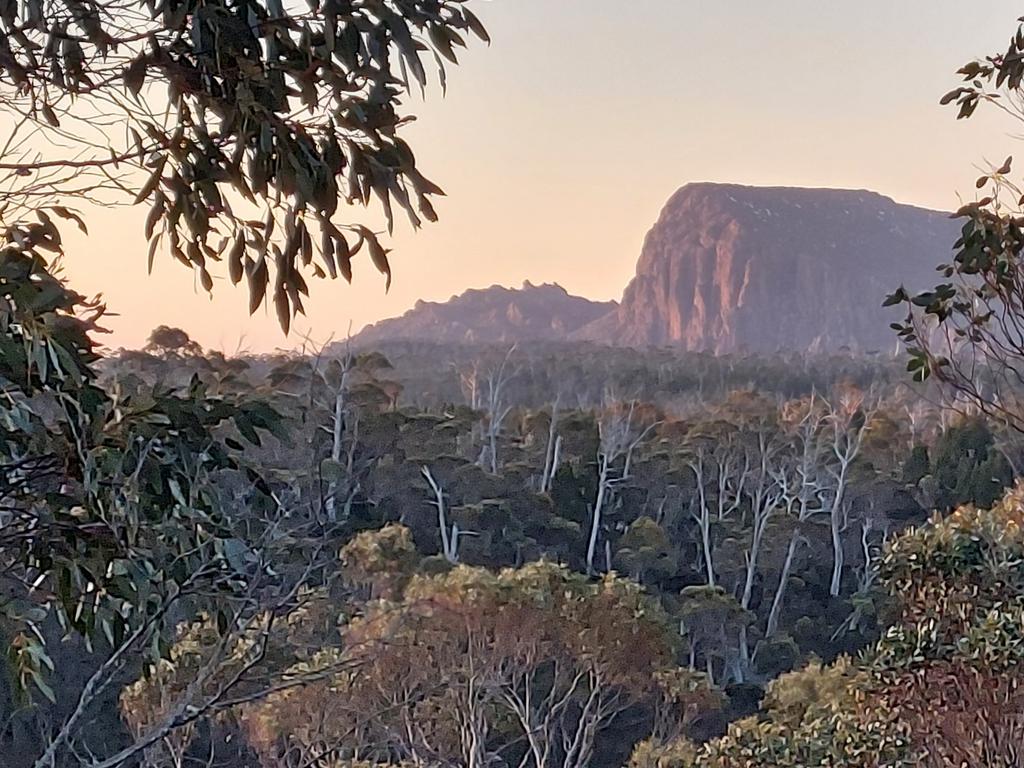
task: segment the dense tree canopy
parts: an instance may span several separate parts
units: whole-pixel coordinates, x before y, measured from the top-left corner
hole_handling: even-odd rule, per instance
[[[896,605],[895,619],[876,646],[856,661],[845,657],[826,667],[816,663],[771,682],[759,715],[733,724],[725,736],[701,746],[680,739],[655,749],[642,744],[633,758],[633,765],[699,768],[809,766],[942,766],[955,765],[1018,766],[1022,734],[1020,652],[1024,614],[1019,567],[1024,519],[1024,491],[1019,486],[989,510],[966,507],[897,538],[883,559],[882,578]]]
[[[11,323],[12,349],[33,349],[24,333],[73,333],[81,383],[35,357],[31,398],[38,427],[11,420],[8,440],[61,456],[68,472],[96,479],[94,495],[83,504],[74,486],[26,490],[20,505],[54,492],[47,509],[72,524],[76,561],[89,571],[72,589],[101,603],[66,606],[30,585],[62,584],[61,557],[44,573],[37,553],[4,544],[6,561],[23,572],[3,630],[24,675],[89,703],[66,732],[60,725],[76,715],[37,696],[35,706],[12,717],[21,730],[5,737],[29,755],[45,752],[46,740],[25,733],[58,734],[58,766],[85,747],[111,762],[138,753],[158,767],[212,752],[227,766],[252,764],[257,753],[271,767],[345,741],[339,760],[521,761],[603,767],[624,763],[636,742],[635,764],[696,754],[733,719],[751,716],[765,694],[768,723],[787,684],[817,686],[815,668],[771,682],[817,657],[827,662],[875,643],[894,608],[877,558],[896,534],[935,506],[988,502],[1003,486],[992,468],[1021,461],[1011,434],[980,418],[963,420],[923,403],[912,389],[883,392],[856,386],[850,373],[887,382],[886,365],[841,359],[804,368],[832,386],[798,393],[665,388],[665,369],[684,368],[693,358],[651,351],[647,362],[625,366],[649,398],[538,401],[545,381],[527,361],[539,351],[480,350],[479,372],[509,367],[500,423],[492,422],[493,403],[460,388],[460,371],[435,358],[436,375],[417,357],[338,348],[317,354],[234,358],[198,354],[175,329],[158,329],[159,347],[96,361],[72,293],[61,293],[67,303],[51,320]],[[644,671],[600,689],[613,695],[576,752],[564,748],[594,674],[579,641],[604,653],[628,649],[612,666]],[[98,465],[77,459],[77,438],[59,404],[82,390],[91,393]],[[619,361],[584,346],[557,350],[561,366],[617,372]],[[528,678],[533,722],[544,720],[549,746],[528,743],[514,704]],[[807,710],[808,729],[829,712],[851,718],[833,726],[846,734],[862,716],[823,696],[820,710]],[[169,573],[165,582],[99,567],[120,550],[147,573]],[[446,699],[486,678],[483,710],[463,710]],[[620,602],[578,615],[558,601],[575,594],[585,605],[603,594]],[[192,581],[168,565],[187,552],[201,576]],[[38,269],[29,285],[48,290],[44,262],[13,249]],[[735,375],[765,375],[777,362],[750,360]],[[765,731],[780,739],[796,722],[791,712]],[[134,599],[149,596],[157,616],[133,612]],[[55,523],[25,516],[25,530],[47,532]],[[541,704],[573,692],[554,715]],[[68,664],[82,664],[84,679],[67,679]],[[436,399],[442,368],[451,398]],[[423,731],[401,730],[403,710]],[[21,292],[11,311],[29,307],[31,294]],[[127,495],[140,458],[142,485]],[[103,712],[105,729],[80,728]],[[470,637],[489,638],[467,658]],[[865,671],[851,668],[850,679],[871,682]],[[109,632],[101,620],[122,607]],[[371,754],[368,744],[386,744],[389,752]],[[86,690],[94,672],[103,691]]]
[[[367,662],[351,674],[326,680],[322,685],[267,698],[250,716],[268,765],[288,765],[287,758],[294,751],[303,761],[328,752],[383,761],[479,766],[494,761],[490,753],[499,735],[527,766],[571,768],[590,764],[598,738],[620,713],[640,701],[658,699],[658,673],[672,667],[671,633],[656,607],[633,582],[609,576],[597,585],[554,565],[542,563],[496,573],[461,566],[443,575],[414,577],[398,600],[374,603],[345,630],[347,641]],[[329,705],[328,717],[313,716]]]

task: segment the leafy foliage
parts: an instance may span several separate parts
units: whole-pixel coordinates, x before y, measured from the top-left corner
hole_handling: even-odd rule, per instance
[[[339,219],[339,204],[379,205],[391,229],[395,205],[415,224],[437,218],[430,198],[443,192],[422,174],[401,129],[413,119],[400,108],[403,97],[428,83],[428,66],[437,70],[441,83],[470,34],[487,41],[487,32],[463,0],[319,0],[304,4],[270,0],[171,1],[13,0],[0,6],[0,41],[6,110],[18,119],[12,144],[69,143],[75,151],[66,158],[40,161],[30,151],[2,167],[17,171],[17,183],[6,195],[10,217],[50,198],[56,213],[81,224],[81,217],[56,203],[58,198],[121,198],[128,189],[135,202],[151,206],[145,225],[152,260],[161,247],[197,273],[204,288],[212,289],[211,262],[226,260],[232,283],[246,279],[253,312],[270,294],[285,331],[308,291],[306,275],[352,278],[352,259],[362,250],[391,283],[387,250],[373,228]]]
[[[846,657],[827,667],[812,663],[806,669],[780,677],[769,685],[760,716],[733,724],[726,736],[697,749],[681,746],[685,766],[763,766],[810,765],[898,766],[979,765],[1010,766],[1019,763],[1021,687],[1020,672],[1024,604],[1019,564],[1024,553],[1024,488],[1018,486],[988,512],[967,506],[897,538],[885,555],[881,572],[886,586],[899,606],[899,615],[874,649],[855,662]],[[657,757],[644,752],[639,757],[645,765],[657,764]],[[665,750],[666,761],[675,753]]]
[[[27,238],[0,250],[0,379],[4,397],[0,409],[0,558],[4,587],[0,605],[0,621],[14,677],[22,694],[33,688],[52,700],[71,694],[72,704],[60,722],[39,721],[47,735],[37,759],[48,765],[81,748],[91,737],[83,727],[103,704],[105,694],[132,669],[166,683],[168,669],[190,676],[191,684],[163,702],[133,709],[135,743],[106,743],[96,765],[115,768],[157,743],[185,742],[199,719],[230,707],[234,696],[272,686],[273,668],[267,657],[273,622],[295,612],[294,597],[316,571],[325,531],[318,521],[285,512],[266,478],[242,454],[259,449],[269,434],[286,439],[279,413],[254,393],[215,393],[195,374],[183,388],[137,384],[128,391],[101,387],[93,339],[103,308],[66,288]],[[52,680],[67,680],[66,671],[55,667],[53,651],[68,656],[55,640],[73,643],[77,637],[91,654],[80,691],[54,691]],[[204,615],[206,656],[198,657],[174,642],[174,625],[196,615]]]
[[[982,197],[961,207],[953,216],[964,221],[960,238],[953,244],[951,259],[938,267],[945,281],[914,296],[901,287],[888,298],[885,305],[904,305],[907,309],[906,321],[893,325],[908,351],[907,368],[918,382],[932,377],[944,385],[955,403],[968,404],[1021,430],[1020,364],[1024,349],[1021,344],[1024,319],[1021,310],[1023,241],[1021,215],[1024,193],[1012,179],[1012,157],[977,179],[977,189],[986,191]],[[1024,116],[1019,107],[1021,87],[1021,52],[1024,47],[1024,27],[1019,27],[1005,52],[970,62],[959,70],[964,83],[944,96],[941,102],[958,106],[958,118],[970,118],[982,103],[994,104],[1018,120]]]
[[[258,732],[278,735],[262,748],[269,755],[294,752],[305,761],[330,752],[344,758],[359,751],[380,761],[425,759],[438,764],[479,764],[490,740],[500,733],[523,742],[524,761],[538,766],[583,766],[592,760],[596,737],[626,708],[655,694],[655,673],[671,664],[671,638],[656,607],[634,583],[609,576],[597,584],[548,563],[538,563],[497,573],[461,566],[438,576],[415,576],[396,602],[371,602],[346,631],[346,644],[366,661],[357,671],[334,677],[309,690],[270,697],[252,713]],[[327,705],[331,718],[295,728],[314,707]],[[684,686],[671,691],[673,702],[699,693]]]
[[[233,492],[226,476],[245,471],[222,435],[227,424],[258,441],[257,430],[276,426],[276,414],[263,403],[210,397],[197,379],[185,394],[156,390],[133,400],[111,397],[97,385],[92,367],[97,359],[88,334],[101,310],[62,286],[37,254],[9,247],[0,253],[0,272],[3,276],[3,356],[0,368],[4,393],[0,447],[5,522],[1,546],[6,578],[16,584],[2,608],[21,628],[12,644],[20,668],[46,690],[39,675],[38,619],[51,607],[59,608],[63,623],[91,640],[120,645],[140,620],[164,611],[163,601],[187,584],[208,580],[230,589],[221,572],[226,568],[244,578],[245,565],[235,559],[224,494]]]

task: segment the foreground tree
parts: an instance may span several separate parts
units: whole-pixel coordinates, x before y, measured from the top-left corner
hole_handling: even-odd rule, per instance
[[[681,768],[778,767],[818,765],[923,768],[955,765],[1018,766],[1024,733],[1024,685],[1020,665],[1024,636],[1024,588],[1019,565],[1024,554],[1024,487],[1018,486],[989,511],[966,507],[897,538],[884,556],[879,575],[893,607],[895,620],[874,648],[855,661],[844,657],[828,667],[814,662],[802,671],[782,676],[769,685],[760,715],[732,724],[727,735],[699,747],[679,738],[634,756],[637,765],[663,765],[663,760]]]
[[[304,4],[270,0],[189,0],[157,3],[153,0],[15,0],[0,7],[0,108],[12,127],[0,165],[7,178],[3,195],[5,221],[23,224],[41,208],[86,227],[72,206],[81,201],[134,202],[151,206],[144,230],[150,241],[150,261],[161,248],[195,271],[206,290],[213,286],[209,263],[225,258],[232,283],[247,279],[253,312],[270,293],[285,331],[308,290],[305,275],[352,278],[352,257],[365,250],[376,268],[391,280],[387,252],[376,231],[341,216],[339,204],[380,205],[391,228],[393,204],[402,209],[414,225],[437,218],[430,198],[442,190],[422,175],[401,130],[414,118],[400,110],[403,97],[428,84],[428,67],[436,66],[441,83],[469,33],[487,40],[485,29],[462,0],[317,0]],[[53,227],[42,212],[42,225]]]
[[[363,616],[346,629],[346,642],[366,663],[358,673],[337,675],[317,685],[271,697],[246,715],[265,760],[272,765],[289,765],[288,758],[310,766],[329,759],[363,758],[382,762],[482,767],[492,761],[495,738],[517,751],[520,764],[537,768],[584,768],[592,760],[597,739],[619,714],[639,703],[660,701],[659,673],[673,668],[669,629],[655,606],[634,583],[611,576],[596,584],[554,565],[540,563],[496,574],[461,566],[441,576],[414,576],[398,601],[369,604]],[[669,693],[684,717],[691,717],[681,684]],[[314,711],[329,711],[330,717],[309,718]]]
[[[906,321],[895,326],[909,353],[908,368],[919,382],[933,378],[946,392],[950,405],[965,412],[980,410],[1019,431],[1024,431],[1024,414],[1022,392],[1024,367],[1024,220],[1021,215],[1024,204],[1024,191],[1012,176],[1012,157],[995,167],[978,179],[977,186],[984,196],[961,207],[954,216],[964,222],[949,261],[939,266],[945,281],[930,290],[912,296],[902,287],[889,297],[885,304],[906,306]],[[1005,52],[970,62],[959,70],[964,83],[943,97],[942,103],[958,106],[958,118],[970,118],[981,104],[993,105],[1017,120],[1024,120],[1021,97],[1024,80],[1024,26],[1012,37]]]
[[[60,690],[61,697],[76,699],[63,722],[45,723],[35,766],[49,768],[78,753],[92,753],[95,768],[117,768],[203,718],[229,706],[235,686],[242,684],[263,656],[268,629],[317,570],[325,531],[279,504],[266,480],[244,462],[244,441],[258,443],[279,426],[276,414],[266,403],[250,398],[211,396],[197,378],[186,391],[144,390],[130,398],[109,394],[97,385],[96,356],[90,336],[103,310],[61,285],[36,250],[8,246],[0,251],[0,385],[4,395],[0,413],[0,565],[4,587],[0,620],[16,679],[26,691],[33,689],[52,700],[50,649],[54,640],[83,641],[95,664],[80,690]],[[173,626],[183,617],[200,612],[209,616],[211,652],[195,680],[215,679],[217,683],[167,702],[162,714],[137,728],[134,739],[101,752],[88,726],[125,676],[140,668],[155,669],[166,660]],[[20,239],[31,246],[38,230],[28,229]],[[249,641],[244,653],[235,653],[244,637]]]

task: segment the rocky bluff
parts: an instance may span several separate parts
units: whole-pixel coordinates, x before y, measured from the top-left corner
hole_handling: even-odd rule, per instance
[[[575,337],[624,345],[669,345],[717,353],[787,350],[828,351],[845,347],[865,351],[894,348],[896,338],[888,326],[894,317],[880,307],[886,295],[904,282],[911,289],[929,287],[937,282],[936,265],[948,259],[958,226],[943,213],[900,204],[873,192],[798,188],[761,188],[716,184],[692,184],[672,195],[645,241],[634,277],[617,309],[580,330]]]

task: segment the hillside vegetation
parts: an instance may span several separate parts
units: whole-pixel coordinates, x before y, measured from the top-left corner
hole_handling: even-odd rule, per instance
[[[231,463],[193,482],[233,499],[211,565],[228,577],[217,589],[242,589],[230,614],[200,588],[148,632],[167,649],[152,661],[120,663],[107,688],[121,706],[97,710],[107,745],[128,744],[191,710],[198,714],[147,749],[154,766],[216,754],[219,764],[241,767],[256,759],[273,768],[355,761],[465,765],[608,766],[694,760],[694,765],[732,765],[725,756],[798,721],[776,713],[788,687],[858,685],[872,678],[866,663],[847,659],[868,649],[898,667],[897,629],[908,587],[891,590],[900,552],[926,533],[901,534],[937,510],[997,503],[1021,459],[1024,443],[977,416],[958,416],[927,405],[922,390],[892,385],[898,374],[884,361],[853,357],[724,358],[567,345],[530,348],[395,346],[381,352],[346,352],[344,344],[320,355],[238,358],[205,355],[181,333],[162,328],[148,350],[103,360],[97,383],[121,412],[143,414],[181,402],[239,404],[238,417],[210,424]],[[54,702],[11,713],[5,738],[14,753],[25,754],[86,681],[51,676],[27,657],[19,662],[31,689],[62,691]],[[814,733],[792,735],[795,766],[818,748],[798,741],[859,728],[852,692],[826,702],[831,724],[813,712]],[[87,673],[113,658],[100,629],[90,649],[75,643],[61,650]],[[893,740],[915,744],[903,720],[893,720]],[[12,611],[8,632],[18,632],[19,614]]]

